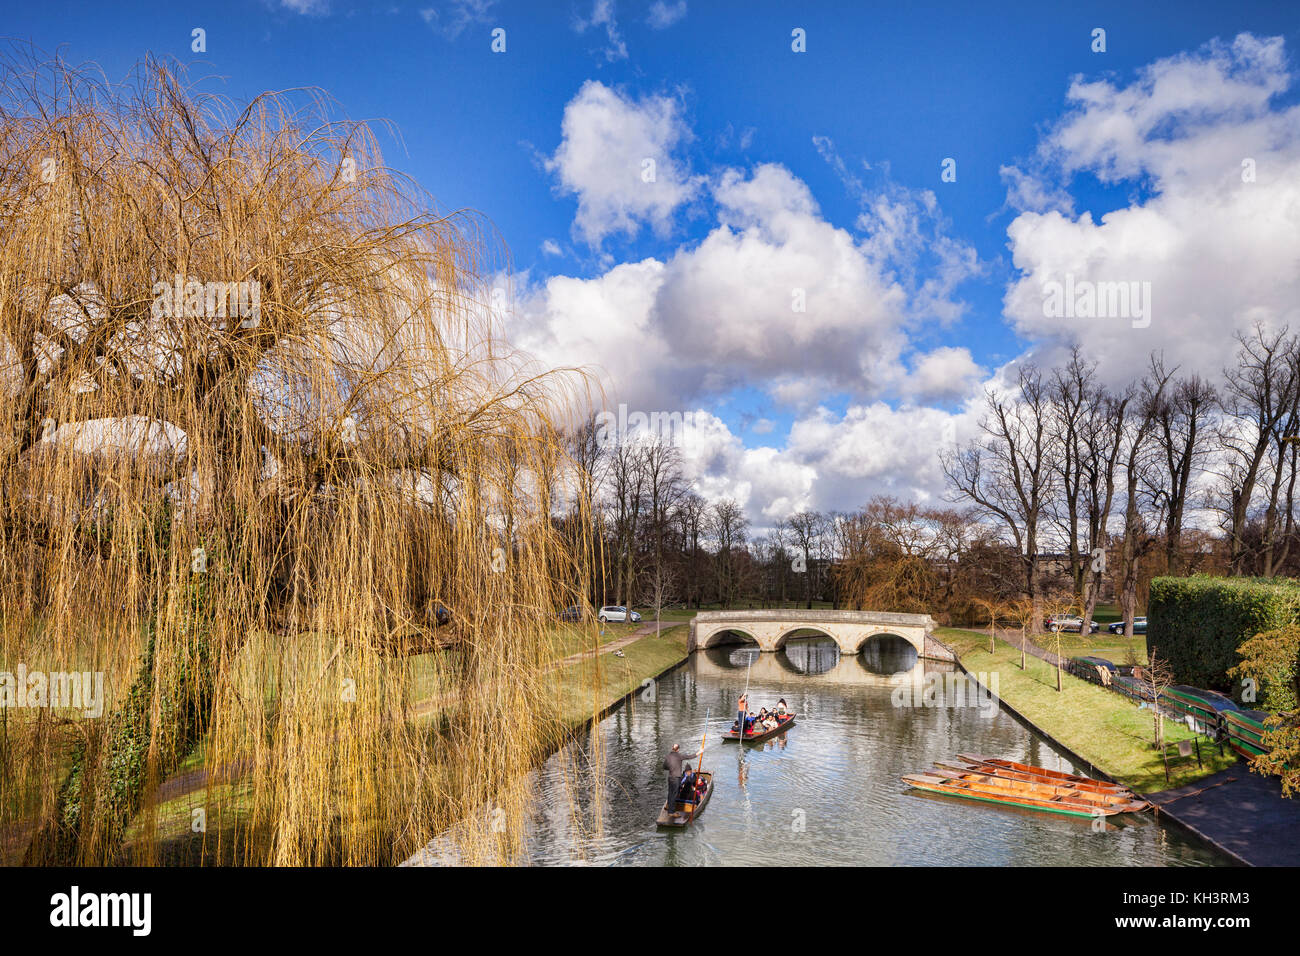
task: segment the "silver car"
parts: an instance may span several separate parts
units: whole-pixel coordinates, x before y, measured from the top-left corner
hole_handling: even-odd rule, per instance
[[[628,608],[621,606],[605,606],[600,609],[598,619],[601,623],[614,622],[626,622],[639,623],[642,619],[640,614],[634,611],[629,612]]]

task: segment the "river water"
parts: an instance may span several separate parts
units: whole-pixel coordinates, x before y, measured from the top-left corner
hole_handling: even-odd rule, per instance
[[[899,778],[964,753],[1003,757],[1051,768],[1081,772],[1040,737],[975,693],[974,686],[948,665],[918,660],[910,645],[873,641],[860,656],[841,656],[833,642],[801,639],[775,655],[742,646],[695,652],[687,663],[622,705],[577,742],[548,759],[535,778],[537,802],[528,831],[528,857],[534,864],[657,865],[1213,865],[1225,860],[1195,838],[1144,813],[1095,821],[990,805],[911,791]],[[665,798],[664,756],[674,742],[692,754],[698,750],[707,712],[710,716],[703,766],[715,774],[715,791],[703,814],[685,830],[658,830],[653,821]],[[720,739],[747,680],[753,709],[784,699],[798,714],[796,726],[763,745],[742,745]],[[927,681],[940,683],[941,702],[910,693]],[[586,767],[603,767],[603,785],[594,786]],[[952,692],[965,689],[965,706],[958,706]]]

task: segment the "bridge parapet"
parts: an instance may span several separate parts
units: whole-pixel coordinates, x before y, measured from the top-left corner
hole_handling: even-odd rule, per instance
[[[898,636],[912,644],[919,656],[951,660],[951,652],[931,636],[936,624],[929,615],[888,612],[854,611],[810,611],[794,609],[776,610],[748,610],[700,612],[691,621],[688,649],[704,648],[724,641],[723,635],[729,631],[737,632],[755,641],[763,652],[774,652],[780,649],[792,633],[807,629],[820,631],[835,640],[843,654],[857,654],[871,637],[886,634]]]

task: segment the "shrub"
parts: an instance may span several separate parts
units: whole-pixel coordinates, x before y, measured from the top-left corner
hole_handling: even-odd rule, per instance
[[[1300,666],[1300,626],[1293,625],[1284,628],[1259,633],[1241,645],[1237,653],[1244,659],[1227,673],[1244,685],[1244,681],[1253,680],[1258,690],[1257,707],[1272,712],[1290,712],[1300,707],[1300,690],[1297,671]]]
[[[1223,578],[1201,575],[1185,578],[1159,577],[1151,583],[1147,636],[1148,654],[1156,647],[1168,661],[1176,682],[1230,691],[1240,701],[1241,684],[1233,686],[1229,673],[1239,664],[1238,649],[1256,635],[1285,628],[1300,621],[1300,583],[1290,579]]]

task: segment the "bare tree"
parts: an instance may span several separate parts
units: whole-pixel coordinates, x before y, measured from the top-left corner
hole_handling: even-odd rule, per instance
[[[708,529],[717,546],[716,565],[720,603],[724,607],[730,607],[737,596],[738,586],[738,570],[737,552],[743,549],[748,527],[748,522],[741,507],[732,499],[723,499],[712,506],[708,513]]]
[[[1224,418],[1217,434],[1228,459],[1220,499],[1229,538],[1231,572],[1244,575],[1248,556],[1245,532],[1252,500],[1270,449],[1283,434],[1282,428],[1295,409],[1300,348],[1286,327],[1272,332],[1257,324],[1252,333],[1238,333],[1237,365],[1226,370],[1223,397]]]
[[[1159,454],[1152,439],[1157,427],[1157,416],[1172,372],[1166,372],[1161,361],[1153,355],[1141,398],[1139,414],[1130,418],[1125,428],[1126,453],[1125,464],[1126,491],[1120,573],[1119,603],[1125,626],[1124,635],[1130,640],[1133,636],[1133,622],[1136,610],[1138,570],[1141,558],[1155,543],[1155,538],[1146,533],[1146,523],[1140,511],[1140,491]]]
[[[790,516],[780,526],[797,553],[802,553],[803,574],[806,603],[806,608],[811,609],[813,600],[814,552],[820,550],[826,529],[825,517],[816,511],[802,511]]]
[[[1194,375],[1180,381],[1168,392],[1156,412],[1156,435],[1162,455],[1164,468],[1158,474],[1162,483],[1159,492],[1164,494],[1166,502],[1165,546],[1167,572],[1173,575],[1186,568],[1185,562],[1181,562],[1181,541],[1188,497],[1194,475],[1206,451],[1210,417],[1217,406],[1217,396],[1208,382]]]
[[[987,413],[981,424],[985,437],[962,450],[941,455],[942,467],[957,496],[972,501],[979,511],[1000,521],[1021,557],[1024,591],[1033,608],[1031,626],[1040,631],[1042,619],[1039,574],[1039,533],[1045,505],[1054,490],[1054,474],[1050,466],[1049,395],[1039,371],[1026,365],[1019,370],[1016,389],[1008,396],[991,389],[986,392]]]

